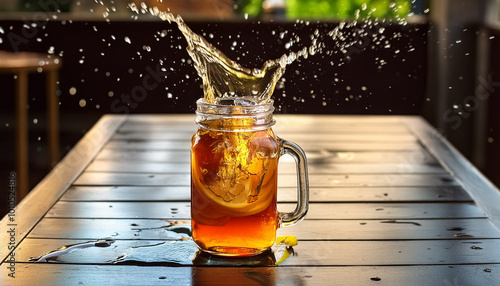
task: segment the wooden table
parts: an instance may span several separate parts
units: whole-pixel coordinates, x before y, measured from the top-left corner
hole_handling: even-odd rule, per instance
[[[49,166],[52,167],[59,161],[59,101],[56,92],[58,81],[58,73],[63,61],[57,56],[26,52],[12,52],[0,51],[0,73],[15,75],[16,128],[15,135],[16,152],[15,150],[17,193],[19,201],[25,197],[29,189],[28,171],[29,167],[28,152],[28,76],[31,73],[46,73],[47,130],[48,140]]]
[[[431,127],[419,117],[377,116],[278,116],[274,130],[278,135],[301,145],[308,155],[310,186],[310,210],[305,220],[295,226],[278,230],[280,235],[295,235],[299,240],[289,258],[276,267],[273,252],[254,259],[219,259],[197,254],[189,235],[190,205],[189,140],[196,128],[193,115],[158,115],[130,116],[110,115],[102,118],[40,184],[17,207],[14,213],[1,220],[0,251],[2,259],[0,285],[107,285],[126,284],[149,285],[227,285],[375,285],[379,283],[393,285],[500,285],[500,193]],[[280,163],[279,186],[279,209],[284,210],[291,208],[296,198],[294,164],[290,158],[283,157]],[[30,262],[30,257],[37,257],[66,245],[75,245],[78,249],[71,248],[50,262]],[[14,233],[15,253],[11,254],[7,247],[11,240],[10,233]],[[16,278],[8,277],[14,269]]]

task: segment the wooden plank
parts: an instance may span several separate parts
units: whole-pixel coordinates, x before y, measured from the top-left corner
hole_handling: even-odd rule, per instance
[[[379,134],[386,135],[390,134],[399,135],[411,135],[404,125],[398,124],[385,125],[364,123],[362,124],[341,124],[324,123],[320,125],[283,125],[278,121],[272,128],[275,133],[279,136],[284,136],[284,134],[313,134],[317,133],[326,134],[356,134],[360,133],[365,134]],[[192,136],[199,127],[193,122],[188,122],[181,124],[169,122],[166,122],[157,124],[153,123],[129,124],[131,123],[125,124],[120,130],[120,134],[116,135],[115,139],[125,139],[130,138],[130,134],[135,133],[141,134],[159,132],[170,132],[181,133],[188,137]]]
[[[173,221],[153,219],[71,219],[45,218],[35,227],[28,237],[31,238],[47,238],[93,240],[108,238],[118,240],[128,239],[131,240],[137,239],[150,240],[177,240],[190,237],[191,227],[191,220],[177,220]]]
[[[94,172],[133,173],[149,173],[153,174],[158,173],[181,174],[189,174],[191,170],[190,163],[188,162],[180,162],[174,163],[170,161],[160,162],[156,162],[124,160],[119,161],[109,160],[94,160],[88,167],[86,171]]]
[[[340,163],[359,164],[370,163],[374,164],[382,162],[386,164],[410,164],[414,165],[425,164],[431,164],[436,165],[438,164],[434,157],[424,150],[400,151],[396,152],[388,151],[379,151],[375,152],[369,151],[358,152],[346,151],[335,151],[324,149],[322,150],[306,150],[308,164],[336,164]],[[170,163],[186,162],[190,162],[189,145],[187,150],[170,151],[130,150],[116,150],[105,148],[96,156],[96,160],[104,160],[121,161],[121,160]],[[293,162],[289,156],[283,156],[279,162]]]
[[[401,125],[401,120],[407,116],[385,115],[323,115],[287,114],[274,114],[273,116],[277,123],[285,125],[306,125],[310,126],[335,124],[354,125]],[[177,125],[184,124],[192,124],[195,120],[196,115],[194,112],[190,114],[164,114],[160,115],[156,114],[137,114],[131,117],[127,120],[126,125],[142,125],[146,124],[157,125],[166,125],[174,123]]]
[[[309,198],[310,202],[380,202],[384,201],[389,202],[418,202],[461,201],[466,202],[471,200],[467,193],[459,186],[454,186],[450,187],[399,187],[367,188],[311,188],[309,191]],[[171,187],[167,186],[159,187],[129,186],[108,187],[96,186],[72,186],[64,195],[60,201],[170,201],[190,201],[190,186],[178,187]],[[278,188],[278,202],[295,202],[297,197],[296,192],[296,188]]]
[[[311,188],[318,187],[418,187],[449,186],[458,186],[457,182],[452,176],[448,175],[402,174],[374,174],[334,175],[330,174],[326,175],[314,174],[309,174],[309,184]],[[191,178],[189,174],[155,174],[121,173],[84,172],[74,183],[74,185],[101,186],[190,186],[191,182]],[[278,176],[278,186],[283,187],[295,187],[297,179],[295,175],[285,175]]]
[[[311,134],[284,132],[278,134],[278,136],[287,140],[301,142],[299,143],[312,141],[319,142],[372,142],[370,143],[381,142],[389,144],[393,142],[403,142],[407,143],[416,142],[416,138],[411,133],[383,133],[377,134],[369,133],[365,134],[361,133],[328,133],[312,136]],[[115,134],[114,139],[111,143],[117,145],[127,143],[154,143],[163,144],[163,142],[176,141],[189,142],[194,133],[192,134],[185,132],[177,132],[169,130],[150,130],[153,128],[145,126],[144,128],[136,131],[119,131]]]
[[[331,116],[313,115],[315,116],[305,115],[284,115],[280,114],[274,116],[276,123],[273,127],[274,130],[282,131],[289,130],[295,132],[311,131],[336,132],[343,130],[350,132],[399,132],[408,133],[407,129],[401,122],[402,116],[354,116],[350,115],[346,116],[342,115]],[[145,128],[157,128],[157,130],[167,130],[172,127],[175,130],[184,130],[188,128],[196,129],[194,113],[187,115],[166,115],[158,116],[136,115],[128,121],[120,130],[125,131],[139,131]]]
[[[319,115],[291,114],[277,114],[274,117],[279,125],[280,124],[287,126],[305,125],[310,127],[314,126],[329,125],[364,125],[376,125],[383,126],[390,125],[401,126],[401,120],[407,116],[383,115]]]
[[[60,201],[112,201],[116,202],[121,201],[128,201],[132,202],[137,201],[190,201],[190,186],[178,187],[173,187],[169,186],[157,187],[131,186],[108,187],[96,186],[71,186]]]
[[[123,173],[113,173],[91,172],[84,172],[74,183],[74,185],[101,186],[178,186],[190,186],[190,175],[186,174],[145,174]]]
[[[339,203],[335,204],[325,203],[319,203],[311,204],[306,219],[418,219],[441,218],[482,218],[486,216],[474,204],[468,203],[387,203],[382,202],[378,203]],[[64,202],[60,201],[47,213],[46,217],[59,218],[120,218],[135,219],[139,218],[150,219],[190,219],[190,204],[186,202]],[[292,211],[296,204],[281,203],[278,208],[282,211]]]
[[[300,240],[364,240],[368,241],[381,240],[434,240],[445,239],[449,240],[456,239],[496,239],[500,238],[500,232],[486,219],[443,219],[413,220],[308,220],[306,219],[296,225],[278,229],[278,235],[292,235],[296,237]]]
[[[335,285],[344,286],[356,285],[363,286],[372,286],[377,283],[376,278],[380,278],[379,282],[388,285],[401,285],[401,280],[406,285],[496,285],[500,279],[500,265],[496,264],[466,265],[456,265],[410,266],[382,266],[320,267],[294,267],[290,266],[276,267],[234,267],[229,270],[225,267],[181,267],[118,265],[112,267],[105,265],[38,264],[31,264],[19,263],[18,272],[15,279],[8,279],[8,269],[4,266],[0,271],[0,284],[16,286],[35,285],[66,285],[70,282],[74,284],[89,285],[170,285],[188,286],[195,285],[228,285],[235,284],[244,286],[257,285],[331,285],[333,279]]]
[[[421,148],[417,141],[404,141],[400,142],[394,141],[380,141],[376,142],[364,141],[340,141],[336,142],[322,141],[298,141],[294,143],[298,143],[305,151],[312,150],[349,151],[393,151],[416,150]],[[185,151],[190,149],[191,144],[190,140],[164,140],[163,138],[165,133],[132,133],[125,136],[114,136],[112,145],[109,148],[121,149],[142,150],[174,150]]]
[[[192,122],[183,122],[179,123],[174,121],[167,121],[160,123],[151,122],[149,124],[145,122],[137,123],[126,122],[120,129],[119,132],[124,134],[131,133],[148,131],[149,132],[163,132],[178,133],[182,134],[187,138],[191,137],[195,133],[198,128],[193,118]],[[119,135],[115,138],[121,138],[122,135]]]
[[[440,166],[429,164],[410,164],[406,163],[396,164],[397,163],[389,164],[382,163],[378,164],[373,163],[359,164],[323,164],[312,161],[308,163],[308,170],[310,174],[354,174],[358,173],[373,174],[389,173],[387,174],[398,173],[441,174],[445,174],[449,172]],[[190,163],[184,162],[173,163],[167,162],[127,161],[95,160],[87,167],[86,171],[99,172],[145,173],[190,173]],[[289,160],[294,160],[288,156],[283,158],[288,160],[280,160],[280,164],[278,170],[279,174],[296,174],[296,167],[294,163]]]
[[[304,266],[308,265],[321,266],[366,266],[395,265],[434,265],[467,264],[479,263],[484,264],[493,264],[500,263],[500,239],[486,239],[484,240],[448,240],[380,241],[299,241],[298,245],[293,247],[295,254],[286,260],[283,266]],[[58,263],[97,264],[108,264],[119,257],[127,254],[139,261],[146,261],[150,264],[155,263],[160,263],[180,265],[199,265],[205,261],[197,258],[197,248],[191,240],[168,241],[162,242],[146,240],[116,240],[111,247],[91,247],[73,251],[58,257]],[[28,262],[31,257],[37,257],[64,246],[88,242],[84,240],[39,239],[25,239],[21,244],[16,252],[16,261],[21,262]],[[234,259],[221,261],[226,265],[230,266],[234,265]]]
[[[5,216],[0,222],[0,229],[5,230],[15,228],[16,239],[16,243],[20,242],[22,239],[41,218],[45,213],[60,197],[73,181],[84,169],[109,139],[116,129],[122,124],[125,119],[123,116],[104,116],[99,121],[65,157],[16,207],[14,217]],[[7,246],[10,239],[10,233],[3,231],[0,234],[0,243]],[[4,259],[11,251],[6,247],[0,247],[0,260]]]
[[[387,117],[379,116],[356,117],[328,116],[324,117],[318,116],[305,116],[295,115],[291,116],[281,115],[274,115],[276,122],[272,129],[283,131],[290,131],[294,132],[311,131],[337,132],[341,131],[352,132],[365,132],[370,133],[374,132],[381,133],[393,133],[395,132],[408,133],[406,127],[400,122],[401,117],[392,116]],[[195,118],[195,114],[191,115],[175,115],[151,116],[148,118],[139,118],[135,116],[126,122],[120,131],[127,132],[142,132],[145,130],[153,132],[157,131],[162,132],[168,130],[191,131],[196,129]]]
[[[363,187],[357,188],[338,187],[332,188],[309,188],[309,197],[311,202],[400,202],[457,202],[461,201],[466,202],[471,200],[465,191],[459,186],[454,186],[450,187],[373,187],[367,188]],[[295,202],[297,197],[295,188],[278,188],[278,200],[281,202]]]
[[[408,116],[384,115],[326,115],[284,114],[275,114],[274,117],[278,123],[285,125],[308,125],[312,126],[317,125],[339,124],[358,125],[363,124],[386,125],[401,125],[401,120]],[[196,116],[194,112],[191,114],[164,114],[160,115],[156,114],[137,114],[129,118],[126,123],[127,125],[140,124],[158,124],[162,125],[175,123],[176,124],[190,123],[194,122]]]
[[[59,201],[54,206],[46,215],[46,217],[67,218],[139,218],[184,219],[190,218],[190,205],[186,202],[63,202]]]
[[[186,162],[190,162],[190,153],[189,148],[185,150],[173,151],[157,151],[135,150],[131,150],[121,151],[108,148],[103,149],[95,158],[97,160],[120,161],[126,160],[129,161],[142,162],[179,163]]]
[[[486,219],[435,219],[433,220],[305,220],[296,225],[278,229],[278,235],[293,235],[300,240],[428,240],[445,239],[449,240],[456,239],[485,239],[500,238],[500,232]],[[127,239],[162,240],[176,240],[190,236],[190,220],[177,220],[173,221],[154,219],[70,219],[44,218],[30,233],[28,238],[77,239],[84,239],[93,240],[107,238],[120,240]]]
[[[490,218],[496,227],[500,229],[500,191],[487,179],[469,162],[440,134],[421,118],[408,118],[404,121],[407,126],[423,143],[429,151],[441,161],[443,165],[453,172],[463,183],[466,189],[472,197]]]

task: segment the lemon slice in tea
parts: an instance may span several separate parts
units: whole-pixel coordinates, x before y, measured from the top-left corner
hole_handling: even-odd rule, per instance
[[[213,182],[209,185],[202,184],[201,180],[196,180],[193,182],[198,193],[201,196],[209,203],[211,207],[226,216],[234,217],[252,215],[260,212],[264,210],[268,207],[272,200],[274,189],[266,186],[271,177],[267,180],[265,177],[258,195],[252,195],[252,191],[259,186],[258,178],[250,178],[247,180],[232,184],[221,182]]]

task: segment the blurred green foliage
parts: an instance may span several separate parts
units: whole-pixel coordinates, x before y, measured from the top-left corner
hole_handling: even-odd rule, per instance
[[[405,19],[411,10],[411,0],[286,0],[286,14],[288,19],[328,19],[343,20],[359,18],[360,19]],[[262,6],[263,0],[237,0],[238,11],[243,14],[247,14],[254,17],[259,17],[263,14]]]

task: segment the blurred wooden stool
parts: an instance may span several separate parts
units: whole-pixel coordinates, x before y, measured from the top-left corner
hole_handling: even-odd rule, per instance
[[[62,64],[61,59],[55,56],[28,52],[20,52],[16,53],[0,51],[0,73],[15,75],[15,106],[16,120],[15,139],[16,149],[15,153],[16,169],[16,184],[17,200],[19,201],[27,195],[29,183],[28,168],[29,164],[28,157],[28,114],[27,110],[28,98],[28,73],[46,73],[47,118],[48,125],[47,125],[50,166],[52,167],[59,159],[59,105],[56,92],[58,77],[58,72]]]

